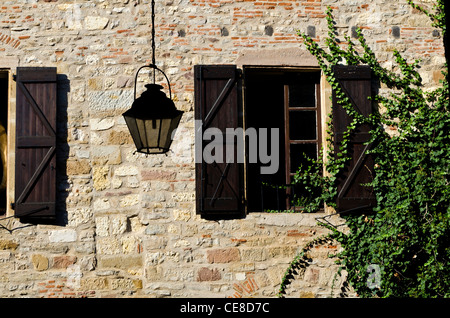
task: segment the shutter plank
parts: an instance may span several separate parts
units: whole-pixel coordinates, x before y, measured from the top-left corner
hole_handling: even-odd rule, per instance
[[[366,211],[371,210],[376,203],[375,196],[373,192],[373,188],[365,185],[373,180],[374,168],[374,164],[372,156],[367,154],[372,144],[364,145],[370,138],[370,133],[371,127],[365,123],[355,129],[350,138],[349,153],[351,158],[342,171],[338,176],[338,185],[337,208],[337,212],[352,211]],[[371,71],[369,67],[365,66],[334,66],[334,73],[342,88],[356,110],[361,114],[367,117],[372,113],[372,105],[370,100],[367,98],[371,96]],[[346,112],[341,105],[337,103],[336,97],[333,91],[333,121],[335,140],[335,150],[336,154],[340,151],[339,146],[343,139],[343,135],[352,119]]]
[[[15,201],[15,216],[20,218],[55,217],[56,185],[56,115],[57,81],[56,68],[28,68],[19,67],[17,71],[16,82],[17,82],[16,109],[16,160]]]
[[[234,162],[225,162],[226,146],[226,139],[225,132],[227,128],[234,128],[242,127],[241,92],[241,81],[236,67],[231,65],[198,65],[194,67],[195,85],[195,120],[202,120],[202,131],[195,131],[202,134],[208,128],[217,128],[222,132],[224,153],[223,162],[207,163],[203,160],[196,163],[196,189],[197,213],[204,217],[219,218],[241,217],[244,213],[243,198],[243,164],[238,162],[236,144],[234,144]],[[204,141],[200,144],[196,143],[196,151],[201,153],[210,141]]]

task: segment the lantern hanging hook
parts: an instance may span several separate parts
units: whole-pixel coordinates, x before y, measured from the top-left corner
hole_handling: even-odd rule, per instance
[[[164,76],[168,84],[169,94],[169,99],[172,99],[171,94],[171,87],[170,82],[166,74],[154,64],[149,64],[151,65],[145,65],[140,67],[136,73],[135,77],[134,94],[134,101],[136,98],[136,90],[137,78],[140,71],[142,69],[147,67],[153,69],[155,74],[156,70],[160,71]]]

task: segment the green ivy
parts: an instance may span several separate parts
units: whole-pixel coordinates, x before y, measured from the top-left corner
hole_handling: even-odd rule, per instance
[[[450,126],[449,91],[446,70],[441,86],[431,91],[424,90],[419,72],[420,61],[408,61],[396,50],[393,54],[399,72],[384,69],[368,45],[361,30],[357,29],[357,44],[345,35],[345,46],[338,40],[331,7],[327,9],[328,33],[324,48],[304,34],[300,33],[308,50],[317,58],[319,65],[336,94],[338,101],[353,119],[343,141],[339,146],[342,154],[338,156],[334,155],[331,119],[328,126],[329,137],[327,141],[329,145],[326,162],[318,160],[305,167],[301,167],[295,177],[295,182],[303,185],[309,193],[308,200],[303,199],[306,213],[315,211],[324,203],[334,207],[336,196],[336,176],[349,159],[346,151],[351,134],[358,125],[368,123],[373,127],[370,140],[374,145],[370,151],[375,161],[375,176],[370,184],[374,189],[378,203],[371,215],[342,215],[349,230],[345,234],[327,225],[331,232],[328,238],[337,240],[344,248],[338,255],[339,263],[348,273],[348,281],[360,297],[450,297]],[[373,98],[384,112],[375,112],[367,118],[358,114],[338,84],[332,70],[333,66],[342,63],[349,65],[369,65],[376,79],[390,90],[389,94],[378,95]],[[414,4],[411,0],[407,0],[410,5],[430,17],[434,27],[440,28],[445,35],[444,0],[438,0],[432,12]],[[377,265],[380,284],[374,287],[368,283],[373,276],[370,265]],[[282,281],[279,296],[282,296],[289,281],[289,269]],[[303,253],[296,257],[290,267],[302,263]],[[393,135],[386,133],[386,127],[391,127],[397,132]],[[324,167],[328,173],[325,177],[320,172]]]

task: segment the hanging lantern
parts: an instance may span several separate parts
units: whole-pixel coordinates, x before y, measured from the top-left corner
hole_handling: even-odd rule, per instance
[[[177,128],[183,112],[176,109],[174,103],[171,99],[171,93],[170,84],[165,74],[153,64],[139,68],[135,80],[134,101],[131,108],[123,114],[125,120],[138,152],[147,154],[164,153],[168,151],[172,142],[172,133]],[[146,67],[153,68],[162,72],[168,81],[169,87],[169,99],[161,90],[163,86],[156,84],[149,84],[145,85],[146,89],[139,98],[136,99],[136,84],[138,75],[140,70]]]
[[[155,58],[155,37],[154,20],[155,16],[154,11],[154,0],[152,0],[152,64],[144,66],[138,69],[135,79],[134,96],[134,101],[131,108],[123,114],[125,120],[138,152],[147,154],[164,153],[169,150],[172,140],[172,134],[177,127],[183,113],[182,111],[177,110],[172,100],[170,83],[166,75],[163,71],[156,67]],[[140,70],[146,67],[153,69],[153,84],[144,85],[147,89],[140,97],[136,99],[136,90],[137,78]],[[164,87],[155,83],[155,71],[160,71],[164,76],[168,83],[169,93],[169,98],[160,90]]]

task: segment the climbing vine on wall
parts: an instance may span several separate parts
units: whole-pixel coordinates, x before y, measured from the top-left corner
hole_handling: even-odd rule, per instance
[[[374,145],[370,151],[375,161],[375,175],[371,185],[376,193],[377,205],[372,214],[360,215],[342,215],[349,230],[346,234],[324,223],[331,231],[329,237],[341,243],[343,250],[337,256],[342,269],[347,270],[349,283],[360,297],[450,297],[450,133],[450,118],[449,91],[446,73],[440,87],[430,91],[424,89],[419,71],[420,61],[408,61],[397,51],[393,52],[397,70],[392,71],[382,67],[367,43],[361,30],[357,29],[357,44],[345,35],[345,45],[338,40],[331,7],[327,9],[327,18],[329,31],[324,48],[302,33],[307,48],[316,57],[321,68],[336,94],[338,101],[353,119],[340,148],[342,155],[334,156],[332,129],[330,121],[328,142],[330,146],[325,163],[318,161],[297,172],[296,182],[306,185],[312,199],[304,202],[307,211],[314,211],[322,204],[334,205],[336,194],[336,176],[348,159],[346,152],[349,137],[356,126],[367,122],[372,128],[370,141]],[[390,91],[373,97],[380,108],[367,118],[357,113],[334,77],[333,66],[338,64],[357,65],[369,65],[375,78]],[[432,19],[434,27],[439,28],[445,34],[444,0],[437,0],[432,12],[407,1],[410,5],[424,13]],[[282,282],[279,296],[282,296],[289,281],[289,270],[302,262],[300,254],[293,261]],[[328,172],[327,177],[317,173],[324,166]],[[386,133],[386,127],[391,127],[397,132],[393,135]]]

